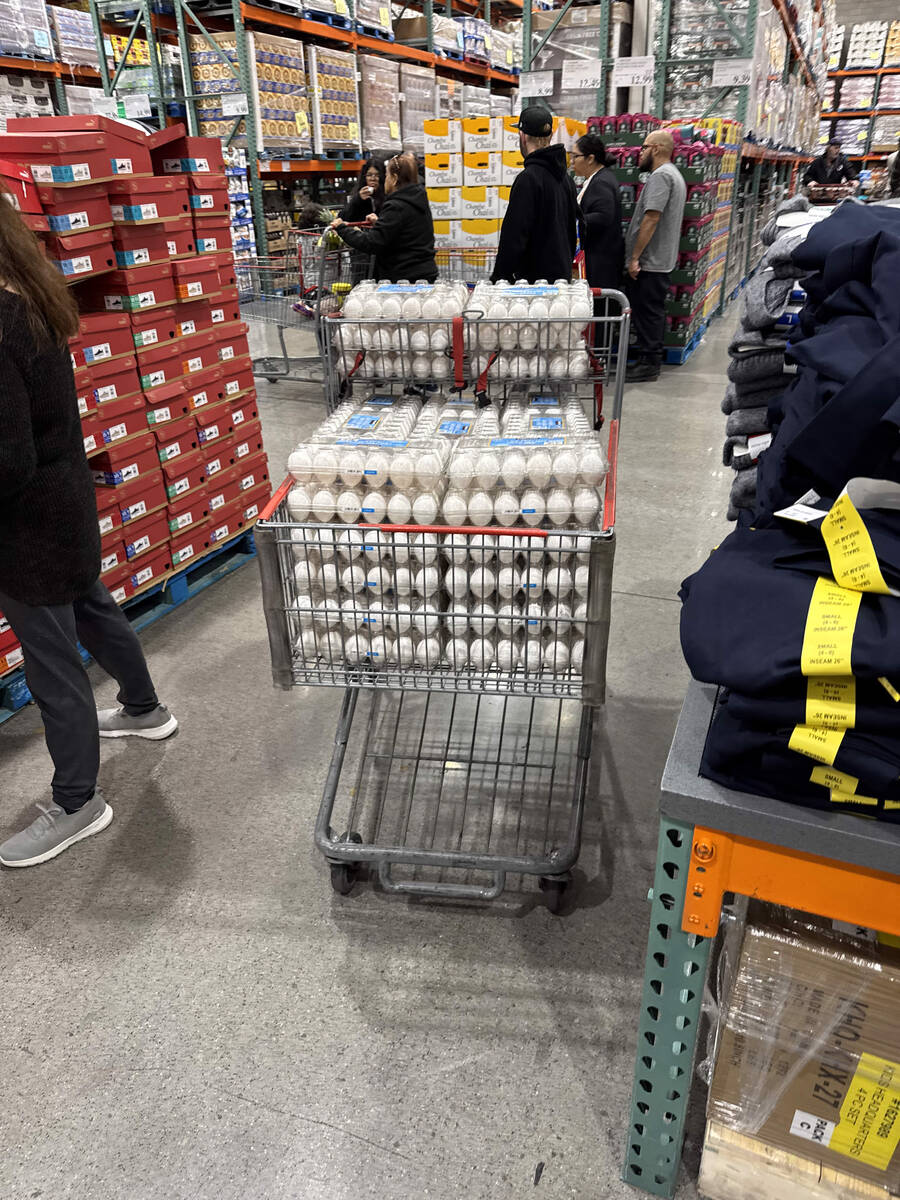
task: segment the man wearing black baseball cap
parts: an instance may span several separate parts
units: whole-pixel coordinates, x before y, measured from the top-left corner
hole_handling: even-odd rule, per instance
[[[804,174],[803,183],[824,186],[833,186],[848,182],[857,183],[857,172],[841,154],[841,141],[837,138],[831,138],[823,154],[812,162]]]
[[[508,209],[502,225],[492,281],[523,279],[532,283],[541,280],[570,279],[577,241],[577,199],[574,185],[567,172],[567,155],[562,145],[550,145],[553,126],[552,114],[540,104],[522,109],[518,124],[520,147],[525,166],[512,184]]]

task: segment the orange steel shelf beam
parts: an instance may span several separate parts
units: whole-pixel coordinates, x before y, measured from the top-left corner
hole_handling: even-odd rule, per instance
[[[363,159],[349,158],[338,160],[319,159],[299,160],[275,160],[258,162],[258,169],[261,174],[344,174],[358,172],[362,165]]]

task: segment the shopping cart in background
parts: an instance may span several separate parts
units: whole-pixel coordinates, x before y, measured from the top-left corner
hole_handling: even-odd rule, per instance
[[[325,227],[288,232],[289,248],[283,255],[251,258],[238,263],[236,270],[242,317],[246,320],[275,328],[280,355],[265,353],[253,358],[253,373],[272,383],[284,380],[324,384],[323,362],[324,352],[321,328],[323,317],[339,313],[344,299],[354,285],[371,272],[371,261],[348,248]],[[307,353],[290,354],[285,339],[286,330],[312,337]]]
[[[438,270],[438,278],[450,282],[463,282],[471,286],[480,281],[486,281],[490,278],[497,252],[495,248],[471,247],[442,247],[435,250],[435,259]]]
[[[280,687],[333,686],[345,691],[315,831],[315,843],[330,864],[332,887],[346,895],[364,869],[373,868],[385,890],[408,895],[487,900],[501,896],[511,876],[536,876],[551,912],[566,908],[580,846],[595,720],[605,697],[615,538],[617,458],[630,313],[625,295],[610,292],[604,315],[570,325],[578,349],[595,354],[596,375],[614,388],[606,425],[608,466],[596,528],[556,530],[525,527],[311,523],[291,520],[288,500],[294,481],[284,481],[257,523],[256,536],[274,684]],[[489,571],[495,579],[508,557],[527,586],[540,589],[540,614],[532,603],[486,614],[456,601],[450,570],[461,554],[468,572]],[[478,386],[483,321],[455,330],[454,378],[463,388]],[[500,401],[514,385],[554,388],[560,380],[492,381],[488,370],[487,399]],[[583,607],[553,604],[553,589],[561,578],[571,579]],[[324,322],[330,353],[342,354],[339,318]],[[395,378],[377,380],[378,387],[404,388],[402,362]],[[431,567],[438,571],[438,590],[430,600],[428,577],[419,574]],[[509,663],[500,659],[500,638],[516,647]],[[357,561],[366,568],[364,587],[354,569]],[[594,378],[577,382],[595,388]]]

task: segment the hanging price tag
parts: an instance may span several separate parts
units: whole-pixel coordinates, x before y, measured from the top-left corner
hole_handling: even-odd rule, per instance
[[[234,117],[248,114],[248,98],[246,94],[240,93],[229,93],[222,96],[222,109],[224,117]]]
[[[295,113],[295,122],[298,133],[305,136],[309,134],[309,121],[306,113],[302,111]]]
[[[520,75],[520,94],[521,98],[551,95],[553,91],[554,75],[552,70],[544,71],[526,72]]]
[[[400,140],[400,128],[398,122],[394,121],[390,121],[389,124],[390,137],[394,140]]]
[[[613,67],[613,87],[645,87],[653,84],[655,72],[655,60],[653,56],[633,56],[614,59]]]
[[[727,58],[715,60],[713,64],[712,87],[748,86],[751,82],[752,74],[753,60],[748,58]]]
[[[602,85],[603,66],[601,60],[576,59],[564,61],[562,67],[562,90],[567,91],[599,89]]]
[[[335,12],[339,15],[349,15],[349,10],[348,5],[345,0],[335,0]]]

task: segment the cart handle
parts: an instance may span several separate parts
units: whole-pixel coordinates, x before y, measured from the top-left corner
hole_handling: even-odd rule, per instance
[[[269,501],[259,515],[258,520],[263,521],[270,520],[276,510],[287,497],[294,485],[293,477],[288,476],[280,486],[274,493]]]
[[[619,435],[619,418],[613,417],[609,424],[609,435],[607,455],[608,461],[608,468],[605,491],[603,525],[605,530],[611,530],[615,524],[617,485],[617,459]]]
[[[521,528],[516,526],[500,527],[495,526],[487,527],[431,525],[411,525],[372,524],[359,527],[389,532],[412,533],[460,534],[468,536],[479,535],[499,536],[506,532],[511,536],[518,536],[547,538],[547,531],[528,527]]]

